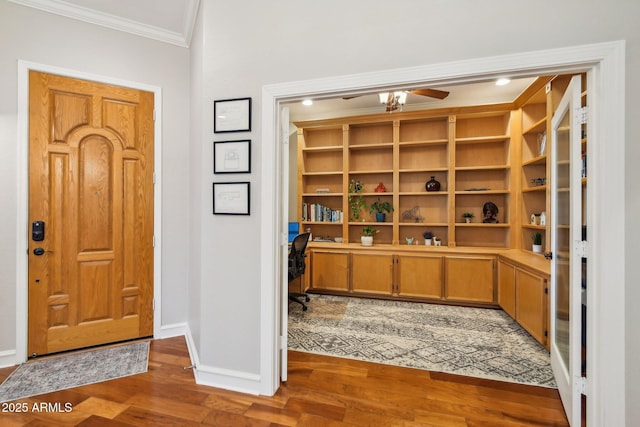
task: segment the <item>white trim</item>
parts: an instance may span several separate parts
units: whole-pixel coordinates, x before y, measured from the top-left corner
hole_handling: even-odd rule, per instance
[[[154,93],[155,120],[154,125],[154,170],[156,178],[154,188],[154,299],[155,303],[154,320],[154,336],[161,330],[162,314],[162,280],[161,276],[162,248],[162,126],[162,89],[156,86],[42,64],[18,60],[18,125],[16,142],[17,146],[17,213],[16,246],[17,250],[16,275],[16,362],[21,363],[27,360],[28,284],[28,178],[28,112],[29,104],[28,95],[29,71],[33,70],[75,78],[122,86]]]
[[[0,368],[11,367],[9,366],[14,366],[19,363],[16,360],[16,350],[6,350],[4,351],[0,351]]]
[[[502,74],[527,75],[589,70],[594,76],[589,82],[589,102],[595,107],[589,109],[591,121],[589,139],[589,194],[590,248],[588,299],[589,303],[588,390],[587,420],[590,425],[625,425],[625,400],[619,398],[625,390],[625,317],[623,301],[625,293],[624,216],[624,155],[625,133],[624,123],[625,47],[624,41],[602,43],[499,56],[331,78],[267,85],[262,89],[262,142],[261,181],[263,185],[261,203],[261,309],[261,356],[262,389],[264,394],[273,394],[279,388],[277,334],[281,305],[276,297],[280,281],[275,266],[280,231],[275,212],[280,211],[281,200],[274,168],[279,148],[277,137],[277,106],[280,101],[300,99],[305,96],[356,93],[382,88],[432,85],[436,82],[465,82]],[[610,205],[616,209],[604,211]]]
[[[148,38],[184,47],[189,47],[197,15],[200,0],[189,0],[185,8],[185,18],[182,24],[182,32],[177,32],[121,17],[59,0],[8,0],[14,3],[70,18]]]
[[[171,338],[179,336],[186,336],[189,332],[189,328],[187,322],[179,323],[161,326],[160,331],[154,331],[154,339],[164,339]]]
[[[231,390],[254,395],[261,395],[261,380],[259,375],[238,371],[213,367],[201,364],[195,343],[189,327],[186,325],[185,337],[192,365],[195,380],[197,384]]]

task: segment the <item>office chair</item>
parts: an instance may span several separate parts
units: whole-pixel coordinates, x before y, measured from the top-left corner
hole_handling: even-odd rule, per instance
[[[296,236],[293,240],[289,251],[288,262],[288,282],[290,282],[304,274],[306,267],[305,259],[306,257],[305,251],[311,233],[303,233]],[[289,300],[301,304],[303,312],[307,310],[307,305],[304,303],[310,301],[309,296],[305,293],[288,292]],[[301,301],[301,298],[304,298],[305,302]]]

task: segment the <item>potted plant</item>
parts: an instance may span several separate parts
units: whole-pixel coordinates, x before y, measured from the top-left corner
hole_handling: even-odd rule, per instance
[[[365,198],[361,194],[363,190],[363,186],[358,180],[352,179],[349,185],[349,190],[348,201],[350,208],[352,212],[352,220],[360,220],[360,211],[366,208]]]
[[[537,232],[532,234],[531,239],[532,237],[532,249],[534,253],[542,253],[542,234]]]
[[[379,232],[380,231],[376,229],[370,225],[365,226],[362,231],[361,242],[362,246],[372,246],[373,242],[373,235]]]
[[[394,210],[390,202],[385,201],[381,201],[379,196],[376,201],[371,204],[369,211],[370,214],[375,212],[376,216],[376,222],[385,222],[386,218],[386,214],[385,211],[390,214]]]
[[[433,234],[431,231],[427,231],[423,233],[423,237],[425,240],[425,245],[430,246],[431,246],[432,242]]]
[[[472,218],[474,217],[474,214],[471,212],[464,212],[462,215],[466,223],[470,223]]]

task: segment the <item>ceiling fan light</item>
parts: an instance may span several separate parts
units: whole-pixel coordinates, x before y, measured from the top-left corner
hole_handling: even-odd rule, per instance
[[[496,81],[496,85],[499,86],[504,86],[510,83],[511,80],[507,78],[500,78]]]
[[[388,91],[387,93],[380,93],[378,94],[379,98],[379,102],[382,104],[386,104],[388,100],[389,96],[389,95]]]
[[[407,97],[407,92],[404,91],[394,92],[394,97],[396,98],[398,103],[402,105],[406,103]]]

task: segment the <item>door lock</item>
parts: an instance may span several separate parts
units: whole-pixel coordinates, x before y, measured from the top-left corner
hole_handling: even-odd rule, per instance
[[[32,240],[35,241],[43,241],[45,237],[45,223],[42,221],[34,221],[32,224]]]
[[[44,248],[38,247],[33,250],[33,254],[37,256],[41,256],[42,255],[46,252]]]

